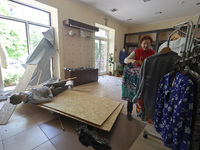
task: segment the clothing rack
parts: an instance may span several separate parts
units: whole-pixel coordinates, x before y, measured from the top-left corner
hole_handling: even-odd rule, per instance
[[[175,62],[174,66],[174,70],[176,71],[182,69],[187,72],[188,71],[192,71],[189,67],[189,64],[196,63],[200,63],[200,53],[198,50],[199,47],[200,49],[200,44],[195,45],[192,49],[192,45],[194,44],[194,41],[200,42],[200,40],[195,38],[197,28],[198,28],[199,23],[200,19],[200,15],[199,14],[195,27],[192,26],[194,26],[192,21],[189,20],[189,21],[178,24],[174,26],[175,30],[170,34],[167,40],[167,45],[169,48],[170,39],[176,32],[180,32],[184,34],[186,39],[185,45],[181,55],[182,58],[176,62]],[[143,133],[143,137],[146,139],[150,136],[157,139],[162,141],[162,137],[156,135],[152,133],[145,130]],[[193,70],[192,74],[195,75],[198,80],[200,80],[200,75],[194,71]],[[182,32],[182,27],[185,27],[183,26],[187,25],[187,27],[186,34],[183,30]]]

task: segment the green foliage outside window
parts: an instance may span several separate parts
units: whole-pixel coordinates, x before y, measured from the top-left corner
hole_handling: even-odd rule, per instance
[[[19,37],[19,35],[12,29],[8,30],[5,23],[2,20],[4,19],[0,19],[0,39],[3,44],[4,45],[8,55],[9,59],[10,60],[11,60],[10,58],[16,58],[18,59],[25,54],[27,54],[27,48],[26,41],[22,41]],[[3,69],[3,76],[4,86],[7,86],[16,85],[19,81],[22,75],[23,75],[24,69],[19,62],[15,64],[13,66],[13,64],[8,66],[8,69]],[[1,4],[0,2],[0,14],[7,16],[8,16],[9,13],[5,11],[5,10]]]

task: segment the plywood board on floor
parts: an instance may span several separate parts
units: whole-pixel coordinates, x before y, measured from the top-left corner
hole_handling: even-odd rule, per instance
[[[14,90],[12,91],[11,95],[17,93],[25,91],[35,70],[37,66],[35,65],[28,65],[27,68],[24,73],[19,82],[16,86]],[[14,105],[10,104],[10,102],[9,97],[8,99],[4,105],[0,110],[0,124],[3,125],[1,124],[6,124],[11,116],[16,107],[16,105]]]
[[[52,102],[48,103],[43,103],[42,105],[53,109],[58,110],[67,114],[83,120],[99,126],[101,126],[106,119],[110,116],[120,103],[107,98],[99,97],[88,94],[70,90],[67,90],[53,98]]]
[[[123,107],[123,105],[121,102],[120,104],[114,111],[101,126],[96,125],[89,122],[85,121],[81,119],[70,115],[60,111],[56,109],[53,109],[49,107],[42,105],[36,105],[38,106],[45,109],[52,111],[57,113],[71,118],[84,123],[100,129],[106,131],[110,131],[116,120],[120,112]]]

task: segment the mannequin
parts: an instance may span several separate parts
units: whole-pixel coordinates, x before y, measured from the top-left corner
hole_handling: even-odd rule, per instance
[[[127,53],[124,48],[120,51],[119,58],[120,64],[122,64],[123,66],[124,69],[124,59],[127,57]]]

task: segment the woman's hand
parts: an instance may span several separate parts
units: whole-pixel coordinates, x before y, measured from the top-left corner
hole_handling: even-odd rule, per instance
[[[131,64],[132,63],[134,65],[142,65],[143,62],[140,60],[132,60]]]
[[[137,60],[136,63],[136,64],[141,65],[142,65],[143,62],[141,60]]]

